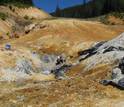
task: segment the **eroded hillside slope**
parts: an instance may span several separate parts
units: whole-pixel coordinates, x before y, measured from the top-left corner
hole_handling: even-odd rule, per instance
[[[13,6],[9,5],[11,6],[0,6],[0,26],[1,24],[0,29],[0,35],[1,39],[17,38],[25,34],[25,27],[28,25],[32,24],[34,20],[42,20],[46,18],[51,18],[51,16],[45,12],[34,7],[20,8]]]
[[[68,78],[64,80],[56,80],[54,74],[47,75],[43,74],[43,68],[46,68],[50,66],[50,68],[54,67],[53,62],[57,55],[64,54],[69,63],[72,63],[79,60],[78,53],[81,49],[81,51],[90,47],[95,43],[102,41],[114,41],[120,43],[116,37],[124,31],[124,25],[116,25],[112,26],[103,24],[99,22],[86,21],[75,19],[54,18],[47,17],[50,19],[39,19],[35,18],[33,19],[27,20],[28,16],[24,18],[18,15],[13,12],[11,13],[9,12],[15,22],[15,17],[19,17],[26,27],[23,31],[26,31],[23,36],[13,39],[9,39],[1,41],[0,48],[0,103],[1,107],[10,106],[17,106],[48,107],[59,107],[63,106],[72,107],[72,106],[77,107],[123,107],[123,100],[124,98],[123,91],[111,86],[106,87],[100,84],[99,81],[105,78],[110,76],[113,65],[109,63],[104,62],[104,57],[108,62],[108,58],[113,58],[115,54],[100,54],[93,56],[86,60],[76,66],[72,67],[66,74]],[[0,30],[2,28],[6,31],[12,28],[11,26],[6,28],[6,25],[10,25],[10,21],[6,24],[7,19],[6,21],[1,21],[1,25]],[[46,63],[45,64],[41,61],[42,57],[47,55],[50,56],[52,61],[49,65],[47,62],[45,58]],[[23,12],[19,14],[23,14],[24,10],[18,10],[18,9],[14,11]],[[12,47],[9,49],[5,49],[8,44]],[[34,9],[30,8],[29,10],[33,11],[31,15],[34,15]],[[28,25],[24,23],[25,21],[28,21]],[[104,63],[99,63],[99,61],[103,61]],[[37,18],[42,17],[41,14]],[[87,67],[91,67],[90,69],[86,69]]]

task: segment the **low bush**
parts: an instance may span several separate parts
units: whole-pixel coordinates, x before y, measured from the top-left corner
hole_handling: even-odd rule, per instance
[[[8,15],[4,13],[0,12],[0,19],[5,20],[7,19]]]

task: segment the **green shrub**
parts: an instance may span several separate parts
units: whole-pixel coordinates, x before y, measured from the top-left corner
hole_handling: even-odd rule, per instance
[[[114,16],[117,18],[124,19],[124,13],[114,12],[110,14]]]
[[[11,5],[9,5],[9,9],[12,10],[13,9]]]
[[[8,32],[5,34],[8,36],[11,34]]]
[[[29,20],[30,19],[29,16],[25,15],[24,18],[24,19]]]
[[[4,13],[0,12],[0,19],[5,20],[8,18],[8,15]]]

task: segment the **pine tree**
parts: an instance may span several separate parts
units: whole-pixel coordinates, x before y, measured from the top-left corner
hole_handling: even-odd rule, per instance
[[[88,0],[83,0],[83,5],[86,5],[87,1]]]
[[[59,17],[61,16],[61,10],[59,6],[59,0],[57,2],[56,10],[55,11],[55,15]]]
[[[60,17],[61,15],[61,10],[58,5],[57,5],[55,13],[56,16]]]

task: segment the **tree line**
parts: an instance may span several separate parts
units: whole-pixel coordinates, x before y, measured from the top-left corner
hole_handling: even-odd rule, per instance
[[[20,6],[23,5],[33,5],[32,0],[0,0],[0,5],[7,5],[11,4],[19,6],[20,4]]]
[[[65,17],[80,18],[86,18],[99,16],[105,14],[112,12],[124,12],[124,0],[91,0],[91,1],[87,3],[87,1],[85,0],[82,1],[84,2],[80,5],[74,6],[69,8],[61,9],[60,10],[59,6],[57,6],[56,10],[54,13],[50,13],[54,16],[61,17]]]

